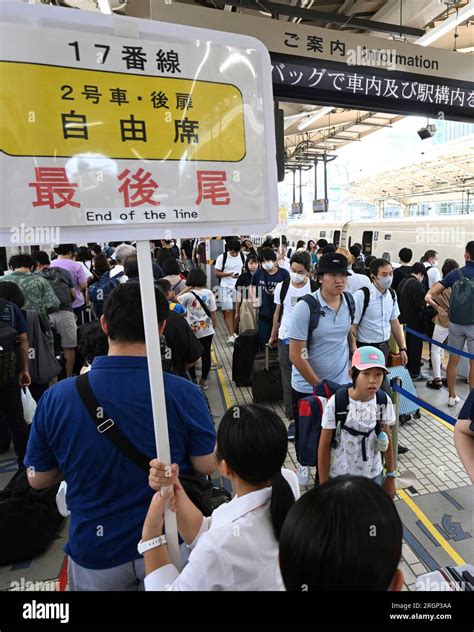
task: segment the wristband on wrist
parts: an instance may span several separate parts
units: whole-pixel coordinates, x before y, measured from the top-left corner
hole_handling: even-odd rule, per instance
[[[150,540],[145,541],[141,540],[140,541],[137,546],[138,552],[142,555],[147,551],[165,544],[167,544],[167,540],[165,535],[161,535],[157,537]]]
[[[390,472],[388,472],[386,473],[386,477],[395,478],[397,478],[397,473],[394,471]]]
[[[405,352],[408,350],[405,348],[399,348],[399,351],[402,352],[402,351]]]

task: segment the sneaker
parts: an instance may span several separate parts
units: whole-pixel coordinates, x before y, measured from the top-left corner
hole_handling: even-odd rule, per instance
[[[310,480],[310,468],[307,466],[298,465],[296,472],[297,477],[299,485],[303,485],[303,486],[308,484]]]
[[[457,396],[453,397],[449,397],[447,403],[448,407],[453,407],[460,402],[460,398]]]
[[[288,430],[288,440],[290,441],[294,441],[295,439],[295,422],[291,422],[289,425]]]
[[[413,382],[417,382],[426,381],[429,379],[429,376],[422,373],[419,374],[415,376],[411,376]]]
[[[235,339],[233,334],[232,336],[228,336],[227,341],[226,339],[227,344],[232,344],[230,345],[234,344]]]

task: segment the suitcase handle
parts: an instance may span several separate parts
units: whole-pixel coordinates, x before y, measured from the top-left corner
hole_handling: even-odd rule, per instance
[[[268,343],[266,343],[265,346],[265,369],[268,373],[269,370],[270,354],[270,347]]]

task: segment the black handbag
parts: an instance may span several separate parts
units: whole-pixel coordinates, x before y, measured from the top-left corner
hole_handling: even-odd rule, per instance
[[[76,377],[76,386],[80,397],[101,434],[105,436],[125,455],[149,475],[149,464],[153,457],[146,456],[131,443],[128,438],[124,435],[106,412],[100,405],[90,386],[88,372]],[[186,493],[195,506],[201,511],[204,516],[210,516],[215,506],[213,502],[214,489],[218,489],[220,499],[222,492],[221,488],[214,488],[213,484],[207,477],[196,472],[180,474],[179,479]],[[223,493],[228,495],[230,501],[230,494],[224,489]],[[98,410],[102,411],[102,416],[98,416]]]

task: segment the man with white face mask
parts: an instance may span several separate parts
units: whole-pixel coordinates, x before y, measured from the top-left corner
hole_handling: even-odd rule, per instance
[[[308,252],[297,252],[290,259],[290,277],[277,285],[275,289],[274,300],[276,307],[273,319],[273,325],[269,345],[273,346],[278,342],[278,354],[281,371],[285,412],[289,422],[294,422],[294,416],[292,406],[291,375],[292,371],[292,365],[289,358],[289,333],[292,313],[299,297],[312,293],[318,288],[316,282],[309,279],[311,260]]]
[[[368,288],[362,288],[353,294],[356,310],[352,329],[355,336],[357,347],[370,345],[379,348],[384,354],[387,362],[388,358],[390,333],[393,333],[395,339],[400,348],[401,360],[404,367],[407,363],[407,356],[403,332],[398,319],[400,312],[395,291],[391,287],[393,276],[393,269],[389,261],[378,257],[370,263],[369,269],[372,286]]]
[[[424,253],[423,259],[423,264],[426,269],[426,292],[433,287],[435,283],[439,282],[441,280],[441,276],[440,272],[438,268],[438,253],[434,250],[429,250]]]

